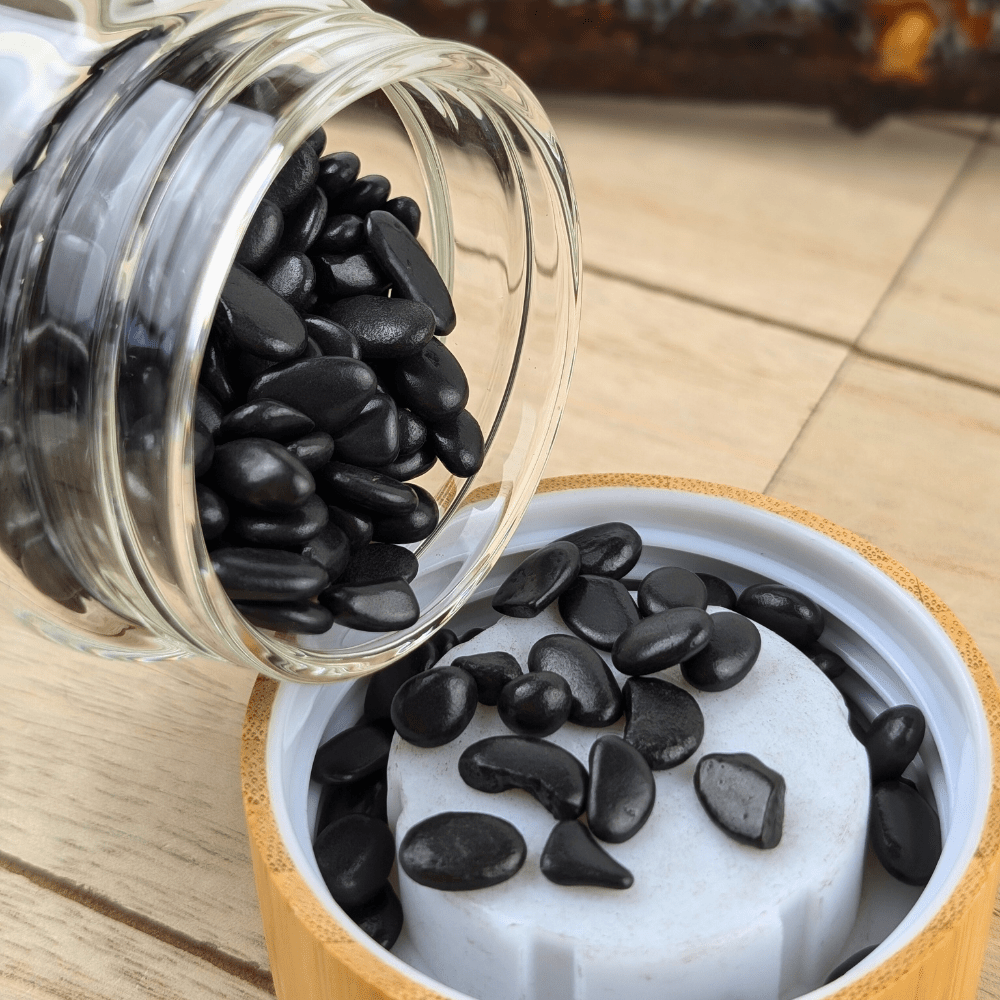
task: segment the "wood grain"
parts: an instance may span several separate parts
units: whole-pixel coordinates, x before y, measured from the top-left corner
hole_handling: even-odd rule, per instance
[[[543,94],[543,101],[565,150],[580,201],[585,263],[771,319],[853,342],[972,147],[974,138],[891,119],[859,137],[837,127],[822,112],[773,107],[741,107],[596,97],[588,101]]]
[[[36,886],[22,877],[0,870],[0,995],[13,1000],[147,1000],[151,997],[162,1000],[272,1000],[272,994],[241,981],[180,950]]]

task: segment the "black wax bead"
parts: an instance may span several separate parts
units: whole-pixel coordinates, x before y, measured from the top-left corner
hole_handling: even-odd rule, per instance
[[[405,581],[397,579],[369,585],[342,585],[338,582],[320,593],[320,601],[333,612],[337,624],[362,631],[382,632],[399,630],[413,625],[419,617],[420,609],[413,591]]]
[[[212,464],[215,448],[214,440],[210,432],[202,424],[196,423],[192,432],[193,455],[193,462],[195,475],[200,477],[208,471]]]
[[[398,423],[396,406],[391,396],[378,392],[365,406],[357,418],[334,437],[337,460],[370,468],[385,465],[395,460],[399,452]]]
[[[518,735],[544,737],[557,731],[569,718],[572,702],[569,686],[563,678],[555,673],[542,671],[518,676],[507,683],[501,691],[497,703],[499,717],[508,728]]]
[[[350,547],[346,534],[336,525],[329,523],[301,547],[300,553],[326,570],[331,582],[336,582],[343,572],[350,558]]]
[[[524,790],[530,794],[558,820],[573,819],[581,815],[585,808],[588,783],[587,769],[573,754],[558,745],[536,737],[518,736],[494,736],[473,743],[462,752],[458,765],[459,773],[465,783],[478,790],[490,793],[499,793],[513,789]]]
[[[308,334],[317,344],[324,355],[348,357],[361,360],[361,348],[356,338],[351,333],[338,323],[324,316],[308,315],[302,318]]]
[[[727,582],[716,576],[699,572],[697,575],[705,585],[707,590],[707,606],[714,606],[735,611],[737,598],[734,590]]]
[[[228,370],[222,347],[217,336],[213,334],[209,338],[199,375],[199,380],[219,401],[223,407],[228,407],[233,404],[236,395],[236,391],[233,380]]]
[[[552,634],[537,640],[529,651],[528,668],[530,672],[545,671],[557,674],[565,679],[573,696],[569,719],[576,724],[591,727],[610,726],[622,716],[622,694],[614,675],[601,656],[584,641],[576,637],[563,634]]]
[[[634,881],[632,874],[615,860],[598,844],[589,830],[576,820],[567,820],[557,824],[553,829],[542,851],[540,859],[540,869],[545,877],[558,885],[571,886],[585,886],[623,890],[630,888]]]
[[[737,611],[767,628],[801,649],[809,647],[819,639],[824,626],[824,616],[822,610],[807,596],[788,587],[773,583],[762,583],[746,588],[739,596],[736,607]]]
[[[647,821],[655,802],[655,781],[649,765],[636,748],[617,735],[606,734],[597,738],[591,747],[589,759],[590,781],[587,802],[587,817],[590,830],[598,839],[613,843],[625,842],[637,833]]]
[[[885,710],[873,720],[863,742],[868,755],[873,785],[889,779],[899,778],[918,752],[925,734],[925,719],[920,709],[912,705],[898,705]]]
[[[216,326],[239,348],[264,359],[278,361],[295,358],[304,350],[306,342],[305,328],[294,308],[266,284],[244,268],[236,264],[229,272],[216,313]]]
[[[389,280],[376,263],[373,257],[366,253],[349,253],[345,254],[323,254],[314,259],[317,278],[320,290],[331,298],[339,298],[349,296],[384,294],[390,287]]]
[[[445,336],[455,328],[456,317],[450,294],[442,278],[426,252],[406,226],[390,212],[376,210],[368,213],[365,224],[365,230],[369,248],[391,280],[395,296],[422,303],[430,308],[434,316],[437,334]]]
[[[682,663],[681,670],[686,681],[692,686],[703,691],[715,692],[727,690],[745,678],[757,660],[761,647],[761,638],[758,629],[749,619],[730,611],[719,611],[711,614],[712,626],[712,638],[706,647]]]
[[[313,149],[319,158],[322,155],[326,145],[326,133],[324,127],[321,126],[315,130],[307,137],[306,141]]]
[[[371,542],[373,537],[373,525],[371,513],[350,506],[342,507],[330,504],[329,509],[330,523],[339,528],[347,538],[352,552],[356,551]]]
[[[276,513],[289,512],[302,505],[316,489],[312,474],[280,444],[263,438],[242,438],[221,444],[216,448],[209,484],[218,491],[248,506]]]
[[[526,618],[534,617],[555,600],[573,583],[579,573],[580,563],[579,552],[573,543],[563,541],[550,544],[529,555],[508,576],[497,590],[492,601],[493,608],[500,613],[511,617]]]
[[[942,845],[939,819],[927,801],[910,785],[898,779],[891,779],[875,785],[872,794],[869,828],[869,840],[876,855],[889,874],[908,885],[921,886],[928,882],[938,862]]]
[[[852,969],[871,954],[879,946],[875,944],[866,947],[854,953],[834,968],[825,981],[823,985],[829,985]]]
[[[434,314],[426,305],[403,298],[359,294],[352,297],[331,303],[324,308],[325,315],[345,328],[357,339],[365,359],[388,359],[406,357],[422,349],[433,337],[435,326]]]
[[[198,386],[195,399],[194,418],[196,422],[201,424],[214,436],[218,433],[223,417],[223,409],[217,398],[203,386]]]
[[[621,579],[635,566],[641,556],[642,540],[634,528],[622,522],[607,522],[573,532],[559,540],[574,543],[580,552],[582,574],[604,576]]]
[[[375,392],[376,380],[374,372],[362,362],[346,357],[323,357],[295,361],[270,369],[258,377],[248,389],[248,400],[252,401],[261,398],[272,398],[292,405],[313,419],[319,429],[334,434],[354,420]]]
[[[236,263],[241,265],[254,272],[261,270],[270,260],[278,250],[284,231],[284,217],[277,205],[265,199],[260,202],[245,233],[236,256]]]
[[[353,813],[336,820],[319,833],[314,844],[314,852],[321,875],[335,901],[343,907],[357,907],[372,899],[384,885],[390,873],[395,856],[395,844],[392,832],[385,822],[363,814]]]
[[[236,508],[231,511],[230,528],[233,534],[245,543],[269,547],[293,548],[303,545],[318,534],[326,525],[328,520],[328,507],[321,498],[314,494],[299,507],[287,513],[274,513],[244,508]]]
[[[840,676],[847,670],[847,663],[836,653],[817,644],[815,644],[803,650],[810,659],[831,680]]]
[[[268,191],[265,197],[283,211],[287,211],[303,200],[317,180],[319,172],[319,162],[315,149],[307,142],[296,150],[279,172]]]
[[[325,785],[321,791],[316,829],[317,833],[323,830],[329,823],[349,814],[358,813],[387,821],[387,777],[384,770],[377,770],[366,777],[349,783]]]
[[[403,223],[413,236],[418,236],[421,218],[421,211],[418,204],[411,197],[403,196],[388,200],[384,207],[385,211],[389,212]]]
[[[469,629],[458,637],[457,644],[463,644],[469,641],[485,631],[485,627],[474,627]]]
[[[626,683],[622,691],[626,718],[624,738],[640,752],[653,770],[663,770],[675,767],[690,757],[698,749],[704,734],[704,718],[698,703],[688,692],[674,684],[653,677],[632,677]]]
[[[335,505],[342,501],[359,506],[374,514],[385,515],[407,514],[415,510],[418,504],[417,495],[412,488],[374,470],[333,460],[319,471],[318,476],[322,491],[329,501]]]
[[[417,557],[409,550],[397,545],[373,542],[360,550],[351,557],[338,582],[349,584],[370,584],[398,578],[411,583],[418,571]]]
[[[251,602],[235,601],[234,606],[249,623],[258,627],[271,630],[296,634],[323,634],[333,626],[333,616],[327,609],[318,604],[310,602],[279,603]]]
[[[392,948],[401,932],[404,920],[402,906],[391,885],[387,882],[369,901],[357,907],[346,907],[345,912],[358,927],[378,944],[387,950]]]
[[[364,708],[365,717],[371,720],[391,720],[391,705],[396,693],[404,682],[432,666],[437,657],[437,650],[431,642],[425,642],[399,660],[373,674],[369,680],[365,695]]]
[[[323,156],[319,161],[319,170],[317,182],[329,198],[335,198],[350,187],[357,178],[360,168],[360,160],[355,153],[347,151],[343,151]]]
[[[438,507],[433,497],[424,489],[415,485],[410,487],[416,492],[418,499],[417,507],[408,514],[392,516],[373,516],[373,539],[380,542],[409,543],[420,541],[428,537],[437,525],[439,517]]]
[[[219,432],[220,439],[225,440],[248,437],[257,437],[282,442],[299,437],[313,430],[315,425],[312,419],[288,404],[270,399],[263,398],[239,406],[227,413],[223,419]]]
[[[212,565],[226,593],[235,601],[291,602],[308,599],[317,595],[328,583],[327,573],[316,564],[295,553],[276,549],[240,548],[216,548],[211,554]]]
[[[295,309],[303,309],[316,287],[316,272],[311,259],[300,252],[283,252],[276,256],[262,273],[262,278],[267,286]]]
[[[724,832],[739,843],[762,849],[773,849],[780,843],[783,830],[785,785],[783,777],[749,753],[713,753],[704,755],[699,761],[695,773],[695,789],[699,799],[712,821]]]
[[[321,745],[315,754],[310,777],[321,784],[343,785],[359,781],[371,775],[384,772],[387,765],[390,751],[392,734],[388,726],[368,721],[362,721],[339,732]]]
[[[390,192],[390,182],[382,175],[373,174],[360,177],[334,198],[331,195],[331,210],[340,213],[350,213],[362,216],[383,206],[387,200]]]
[[[612,578],[581,574],[559,598],[559,611],[564,621],[575,634],[598,648],[610,651],[618,638],[625,630],[639,621],[639,611],[629,592],[621,582]]]
[[[313,253],[340,254],[348,254],[362,248],[364,244],[364,219],[357,215],[348,213],[328,214],[321,233],[313,247]]]
[[[399,481],[406,481],[418,478],[435,466],[437,460],[436,455],[428,445],[408,455],[399,457],[393,462],[378,468],[378,471]]]
[[[392,721],[402,739],[421,747],[437,747],[452,741],[466,728],[474,715],[477,703],[477,695],[475,683],[471,676],[459,668],[452,666],[443,666],[421,673],[404,682],[393,698],[390,713]]]
[[[308,469],[314,472],[328,463],[332,458],[335,452],[335,445],[334,440],[328,433],[317,431],[286,442],[284,447]]]
[[[229,510],[224,500],[214,491],[199,482],[196,486],[196,496],[201,527],[205,540],[210,541],[220,536],[225,530],[229,521]]]
[[[448,471],[460,478],[468,478],[480,470],[485,459],[485,445],[482,431],[478,422],[472,414],[464,409],[453,417],[432,424],[429,430],[431,443],[437,456]]]
[[[644,617],[674,608],[683,607],[695,607],[704,610],[708,603],[708,593],[706,585],[697,575],[683,568],[670,566],[658,568],[646,576],[638,588],[637,599],[639,610]]]
[[[434,652],[436,662],[458,644],[458,637],[454,631],[448,628],[441,628],[428,641],[432,647]]]
[[[426,424],[410,411],[402,407],[397,407],[399,426],[400,456],[407,456],[424,446],[428,437],[428,432]]]
[[[469,397],[469,387],[467,379],[457,358],[435,337],[417,353],[399,360],[394,369],[394,387],[397,401],[428,422],[441,421],[456,414],[466,407]]]
[[[327,198],[321,188],[313,187],[297,207],[286,218],[281,244],[283,249],[301,253],[307,252],[322,232],[327,214]]]
[[[522,668],[512,654],[502,651],[487,652],[457,657],[452,661],[453,665],[463,669],[472,676],[476,684],[479,703],[489,706],[497,705],[501,691],[506,684],[523,674]],[[468,636],[463,636],[460,641],[468,641]]]
[[[620,672],[634,676],[650,674],[677,664],[699,652],[709,643],[712,633],[712,620],[705,611],[695,608],[675,608],[643,619],[631,626],[615,641],[612,651],[612,662]]]
[[[399,863],[404,872],[418,884],[445,891],[461,891],[485,888],[506,881],[519,871],[526,857],[526,845],[520,833],[507,821],[491,815],[468,812],[446,812],[428,818],[409,828],[400,845]]]

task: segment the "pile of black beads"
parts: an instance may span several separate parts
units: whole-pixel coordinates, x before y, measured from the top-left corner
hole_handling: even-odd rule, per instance
[[[455,476],[470,477],[483,463],[483,437],[476,419],[465,409],[470,387],[458,362],[441,340],[457,322],[448,289],[416,239],[421,211],[411,197],[390,198],[390,181],[379,175],[359,176],[359,157],[347,151],[321,157],[327,138],[320,128],[292,155],[255,211],[223,290],[201,369],[196,404],[194,438],[198,513],[217,577],[237,608],[253,625],[296,633],[324,633],[334,624],[369,631],[393,631],[414,624],[420,613],[411,584],[418,561],[404,545],[424,540],[438,524],[437,504],[426,490],[407,482],[428,472],[438,460]]]

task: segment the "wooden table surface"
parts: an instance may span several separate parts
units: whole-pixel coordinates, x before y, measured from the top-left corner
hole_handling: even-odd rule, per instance
[[[834,127],[823,113],[793,109],[679,105],[653,101],[544,97],[568,157],[580,202],[584,237],[584,316],[570,400],[546,474],[609,471],[652,472],[726,482],[789,500],[860,532],[921,576],[958,614],[992,663],[1000,665],[1000,279],[1000,134],[987,119],[940,116],[890,120],[860,137]],[[0,676],[0,999],[265,998],[273,993],[249,862],[238,778],[239,731],[254,676],[236,667],[197,661],[127,664],[62,650],[8,624]],[[996,920],[978,998],[1000,998],[1000,921]]]

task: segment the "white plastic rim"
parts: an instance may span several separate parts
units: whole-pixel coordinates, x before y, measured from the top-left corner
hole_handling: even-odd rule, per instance
[[[828,613],[823,642],[844,656],[867,686],[852,695],[874,716],[884,705],[916,704],[926,716],[928,736],[920,754],[941,820],[943,853],[932,877],[911,909],[871,955],[834,983],[803,995],[811,1000],[822,1000],[858,979],[915,938],[954,892],[980,841],[991,793],[992,753],[988,724],[977,689],[958,650],[927,608],[858,552],[803,524],[723,496],[616,485],[542,493],[534,498],[504,555],[452,625],[459,632],[476,624],[476,603],[494,591],[522,555],[572,531],[609,520],[625,521],[637,529],[644,542],[642,559],[629,576],[638,579],[657,566],[671,563],[721,575],[740,587],[770,579],[805,593]],[[420,984],[454,1000],[471,998],[426,976],[379,947],[353,924],[328,894],[311,850],[317,802],[308,777],[318,745],[361,715],[365,682],[361,680],[316,687],[282,683],[272,705],[266,751],[268,787],[275,821],[289,855],[304,881],[336,922],[376,956]]]

